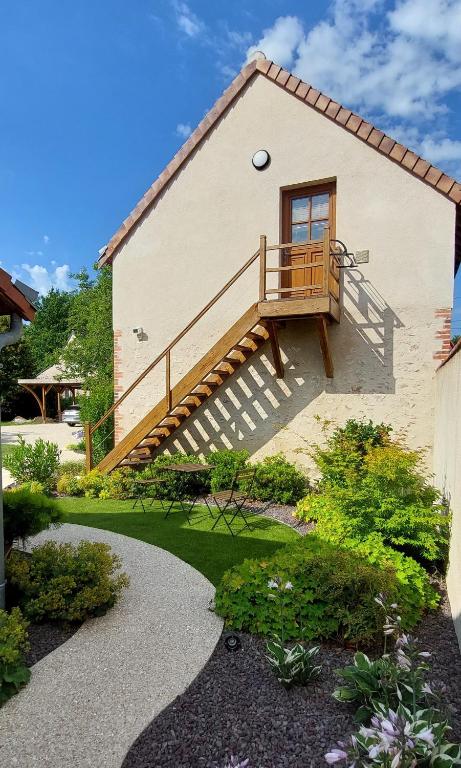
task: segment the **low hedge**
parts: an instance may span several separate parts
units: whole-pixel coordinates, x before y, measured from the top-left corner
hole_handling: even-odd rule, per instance
[[[122,590],[129,582],[127,575],[119,572],[121,561],[119,557],[113,553],[108,544],[82,541],[76,546],[69,543],[60,544],[51,541],[33,549],[30,557],[14,550],[7,562],[7,578],[15,593],[15,597],[26,617],[34,621],[58,620],[65,621],[82,621],[90,617],[102,615],[115,604]]]
[[[58,502],[54,499],[40,493],[34,493],[25,487],[6,491],[3,495],[4,530],[5,551],[7,555],[16,540],[23,542],[29,537],[35,535],[53,525],[58,525],[62,520],[62,512]]]
[[[383,546],[375,553],[369,544],[341,546],[328,542],[311,534],[278,551],[265,561],[247,560],[225,573],[216,593],[216,609],[230,628],[266,635],[283,631],[286,639],[340,639],[355,643],[370,643],[382,632],[383,615],[373,597],[382,592],[399,604],[403,628],[411,628],[420,618],[425,608],[437,606],[437,595],[430,585],[428,575],[414,560]],[[269,599],[268,581],[275,578],[291,582],[294,589],[284,593],[283,623],[279,605]]]

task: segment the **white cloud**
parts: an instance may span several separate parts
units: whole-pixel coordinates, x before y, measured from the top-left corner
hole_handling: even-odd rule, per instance
[[[191,135],[192,131],[190,124],[179,123],[176,127],[176,134],[181,137],[181,138],[186,139]]]
[[[53,287],[63,291],[68,291],[72,289],[73,285],[70,276],[70,267],[66,264],[57,267],[50,272],[46,267],[37,264],[33,265],[25,263],[20,266],[28,276],[28,280],[32,287],[42,295],[46,295]]]
[[[249,48],[247,52],[247,60],[251,59],[252,55],[258,50],[263,51],[267,58],[274,60],[282,66],[289,68],[292,64],[295,52],[303,40],[304,34],[302,23],[297,17],[294,16],[278,17],[273,26],[263,31],[263,35],[257,43]]]
[[[47,234],[43,235],[43,241],[46,246],[50,241],[50,238]]]
[[[181,31],[187,36],[191,38],[195,38],[205,31],[206,27],[204,23],[190,8],[186,2],[176,2],[173,4],[176,16],[176,21]]]
[[[440,162],[452,173],[461,170],[460,142],[449,138],[443,128],[448,122],[449,109],[447,97],[461,90],[461,0],[394,0],[392,9],[382,0],[332,0],[327,18],[304,30],[301,18],[294,16],[278,17],[270,29],[265,29],[259,41],[248,49],[247,56],[259,48],[272,59],[343,104],[359,111],[385,130],[387,124],[399,122],[397,134],[387,131],[396,138],[415,149],[434,163]]]

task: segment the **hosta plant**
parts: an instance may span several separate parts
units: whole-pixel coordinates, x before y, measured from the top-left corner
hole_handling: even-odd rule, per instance
[[[387,606],[383,594],[374,599],[385,610],[385,622],[383,627],[384,639],[384,653],[379,659],[371,660],[365,653],[357,652],[354,656],[354,663],[336,672],[345,683],[333,692],[333,697],[338,701],[357,704],[358,708],[354,717],[360,722],[364,722],[381,706],[394,709],[401,704],[410,707],[411,711],[434,704],[436,696],[426,681],[426,673],[429,668],[426,660],[432,655],[425,651],[421,651],[416,640],[411,636],[402,632],[400,628],[400,616],[395,613],[398,605]],[[392,652],[388,653],[387,645],[390,638],[395,638],[395,646]]]
[[[266,657],[278,680],[284,687],[289,688],[294,685],[300,685],[304,686],[313,680],[317,678],[321,670],[321,666],[316,664],[316,658],[319,652],[319,647],[305,648],[301,643],[297,643],[291,648],[286,648],[279,638],[274,638],[274,640],[267,642],[266,647],[267,653]]]
[[[267,642],[266,647],[267,653],[266,657],[279,682],[288,689],[293,685],[306,685],[320,675],[321,667],[315,663],[320,647],[306,648],[300,643],[296,643],[291,649],[284,646],[284,618],[286,594],[292,592],[293,584],[289,581],[284,582],[278,577],[268,581],[269,599],[277,603],[280,613],[280,618],[282,637],[274,635],[274,639]]]
[[[223,768],[248,768],[249,764],[249,759],[240,760],[238,757],[231,755],[231,756]]]
[[[401,704],[396,710],[387,709],[382,704],[372,719],[369,727],[362,726],[358,732],[352,735],[347,742],[341,742],[324,757],[328,764],[343,764],[356,768],[371,768],[375,766],[382,768],[450,768],[450,766],[461,765],[461,746],[446,741],[446,733],[451,728],[436,709],[423,709],[413,713]]]

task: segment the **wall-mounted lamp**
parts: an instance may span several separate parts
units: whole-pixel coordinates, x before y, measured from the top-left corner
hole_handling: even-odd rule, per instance
[[[137,327],[139,328],[134,328],[133,327],[132,332],[137,335],[138,341],[142,341],[144,338],[144,331],[142,327]]]
[[[252,162],[253,166],[256,170],[261,171],[268,167],[270,163],[271,159],[269,154],[266,150],[262,149],[255,152],[252,158]]]

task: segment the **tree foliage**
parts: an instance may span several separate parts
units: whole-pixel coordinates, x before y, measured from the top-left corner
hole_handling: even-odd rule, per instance
[[[28,395],[18,386],[17,382],[18,378],[31,378],[34,374],[34,364],[30,349],[25,339],[21,338],[18,343],[4,348],[1,352],[0,359],[0,400],[2,407],[2,419],[9,420],[15,416],[20,404],[24,403],[26,397],[31,400],[30,395]]]
[[[24,335],[34,366],[34,373],[37,374],[58,361],[73,329],[69,325],[69,316],[74,299],[74,293],[51,289],[47,295],[40,298],[37,303],[37,310],[34,321],[25,329]]]

